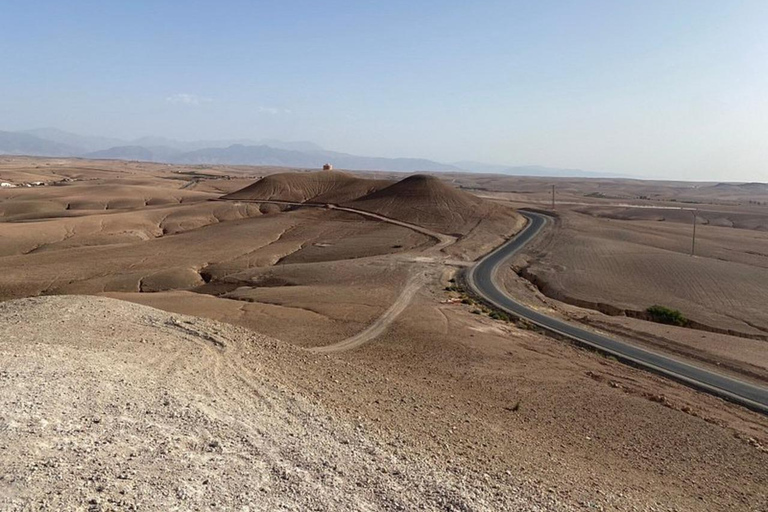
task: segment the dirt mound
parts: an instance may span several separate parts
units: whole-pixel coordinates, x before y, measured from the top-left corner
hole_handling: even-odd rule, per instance
[[[227,199],[252,200],[272,200],[296,202],[331,203],[340,203],[353,200],[390,185],[392,181],[359,178],[347,173],[336,171],[320,171],[316,172],[294,172],[269,175],[254,183],[240,190],[223,197]]]
[[[367,211],[443,233],[460,236],[466,236],[480,225],[497,224],[480,231],[502,232],[515,231],[520,219],[512,211],[458,189],[433,176],[419,174],[410,176],[398,182],[360,178],[340,171],[321,171],[308,173],[295,172],[270,175],[236,192],[223,196],[224,199],[237,200],[282,201],[306,203],[329,203]]]
[[[501,209],[492,203],[453,187],[433,176],[425,175],[412,175],[383,189],[374,192],[347,204],[347,206],[377,213],[382,215],[433,229],[447,234],[466,235],[484,219],[500,213]]]

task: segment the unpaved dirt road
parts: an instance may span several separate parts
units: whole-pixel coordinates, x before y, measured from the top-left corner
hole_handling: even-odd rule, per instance
[[[383,315],[374,321],[369,327],[353,336],[336,343],[330,345],[309,349],[317,353],[329,353],[349,350],[357,348],[381,335],[392,323],[408,306],[416,294],[427,281],[429,277],[427,271],[418,271],[411,276],[400,294],[392,305],[385,311]]]
[[[490,483],[477,476],[416,457],[405,447],[384,443],[358,425],[344,423],[289,385],[297,362],[313,358],[336,369],[341,363],[241,329],[191,317],[174,315],[143,306],[103,298],[60,296],[19,300],[0,304],[0,510],[434,510],[564,510],[564,504],[533,496],[502,482]]]
[[[363,210],[331,204],[319,203],[307,203],[273,200],[253,200],[231,199],[220,198],[219,201],[229,201],[247,203],[270,204],[275,204],[291,206],[306,207],[324,208],[342,211],[359,215],[376,220],[407,228],[435,239],[438,243],[434,246],[429,248],[426,252],[437,252],[457,242],[456,237],[425,228],[419,225],[406,222]]]

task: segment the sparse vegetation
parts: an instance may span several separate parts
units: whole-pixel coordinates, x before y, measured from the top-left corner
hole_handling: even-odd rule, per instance
[[[489,315],[490,318],[497,320],[501,320],[506,322],[510,322],[512,320],[511,319],[507,313],[499,311],[491,311]]]
[[[479,303],[459,286],[455,284],[451,284],[443,289],[448,292],[458,293],[461,304],[472,306],[475,307],[470,311],[472,314],[479,315],[486,314],[492,319],[510,323],[514,322],[513,318],[505,312],[492,309],[481,303]],[[453,278],[449,280],[450,283],[454,283],[457,281]],[[533,327],[531,324],[522,328]]]
[[[658,305],[648,307],[646,311],[649,315],[652,321],[669,325],[684,326],[688,324],[688,320],[680,311]]]
[[[535,331],[539,329],[536,325],[522,318],[520,318],[516,323],[517,327],[524,330]]]

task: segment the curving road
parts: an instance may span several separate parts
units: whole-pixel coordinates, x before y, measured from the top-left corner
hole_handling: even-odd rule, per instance
[[[548,316],[512,299],[495,280],[498,268],[534,238],[549,221],[548,216],[528,211],[520,211],[529,221],[526,227],[514,238],[486,256],[469,270],[466,276],[469,286],[480,296],[495,306],[517,317],[523,318],[540,327],[643,368],[648,369],[737,403],[764,414],[768,414],[768,388],[745,382],[648,350],[581,328],[573,324]]]

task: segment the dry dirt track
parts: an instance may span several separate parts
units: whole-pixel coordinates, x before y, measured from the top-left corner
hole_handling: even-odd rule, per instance
[[[420,288],[424,285],[428,277],[426,273],[417,271],[409,280],[396,300],[377,320],[364,330],[352,336],[337,343],[312,349],[315,353],[329,353],[350,350],[357,348],[381,335],[392,322],[404,311]],[[419,233],[427,235],[437,240],[437,244],[427,249],[424,253],[436,253],[458,241],[456,237],[437,232],[417,225],[389,218],[378,214],[352,208],[339,206],[331,204],[319,204],[278,201],[271,201],[235,200],[239,202],[274,203],[295,206],[310,206],[345,211],[410,229]]]
[[[412,275],[406,284],[401,293],[392,305],[377,320],[364,330],[351,337],[334,344],[314,348],[309,350],[318,353],[329,353],[349,350],[357,348],[381,335],[406,308],[419,290],[424,285],[428,278],[428,274],[422,271],[418,271]]]
[[[221,198],[222,201],[233,201],[239,203],[276,204],[292,206],[325,208],[343,211],[360,215],[380,221],[407,228],[435,239],[438,243],[427,251],[432,252],[437,252],[457,242],[457,238],[453,236],[444,234],[418,225],[394,219],[378,214],[354,208],[340,206],[332,204],[318,203],[307,203],[273,200],[257,200],[227,199]]]
[[[108,299],[62,296],[0,303],[0,510],[192,510],[196,509],[251,510],[395,510],[399,509],[480,510],[564,510],[564,506],[549,499],[525,496],[518,490],[498,481],[492,486],[465,473],[457,473],[411,456],[406,449],[381,442],[358,426],[343,423],[290,387],[291,368],[312,355],[263,336],[205,320],[168,314],[151,308]]]

